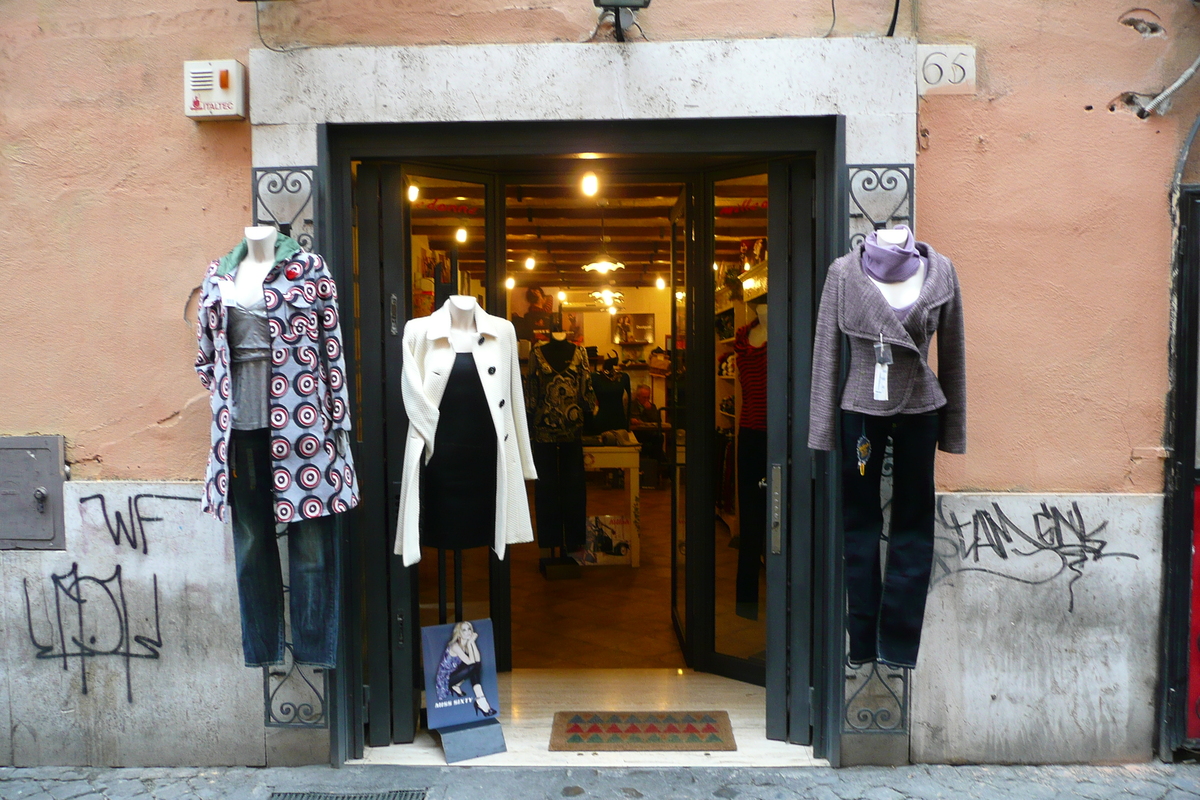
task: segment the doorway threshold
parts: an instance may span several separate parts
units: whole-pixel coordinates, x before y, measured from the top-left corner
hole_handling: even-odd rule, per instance
[[[811,747],[769,740],[765,736],[765,688],[710,674],[683,669],[519,669],[499,675],[500,715],[508,751],[462,762],[450,766],[597,767],[784,767],[829,766],[824,759],[814,759]],[[572,752],[548,750],[554,714],[558,711],[668,711],[723,710],[728,712],[738,750],[725,752],[675,751],[628,751]],[[429,731],[421,730],[412,744],[368,748],[357,764],[446,766],[439,742]]]

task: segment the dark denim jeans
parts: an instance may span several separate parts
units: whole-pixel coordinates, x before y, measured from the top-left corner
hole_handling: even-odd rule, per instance
[[[561,547],[567,552],[574,552],[585,547],[587,494],[582,442],[543,443],[534,441],[531,448],[538,479],[535,485],[535,499],[538,546],[542,548]]]
[[[845,573],[850,649],[849,658],[853,663],[877,660],[891,666],[915,668],[932,565],[934,538],[934,462],[939,426],[937,413],[878,417],[843,411],[841,441]],[[886,563],[880,566],[880,544],[883,520],[880,484],[886,441],[890,435],[893,442],[893,489]],[[856,452],[858,437],[865,433],[872,447],[864,475],[860,475]]]
[[[284,590],[274,514],[269,429],[231,431],[232,475],[228,486],[241,614],[242,636],[245,664],[253,667],[275,665],[284,662],[285,620]],[[295,663],[331,668],[335,666],[339,628],[340,596],[338,555],[332,516],[289,523],[287,535],[289,575],[288,588],[293,656]]]

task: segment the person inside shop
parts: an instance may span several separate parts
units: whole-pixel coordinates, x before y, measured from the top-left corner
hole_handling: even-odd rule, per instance
[[[916,667],[933,556],[935,503],[934,464],[936,450],[962,454],[966,447],[965,341],[960,285],[952,262],[927,243],[916,241],[907,226],[871,232],[862,244],[830,265],[820,304],[814,340],[809,447],[818,450],[840,450],[849,665],[855,667],[875,661],[895,668]],[[881,564],[880,543],[883,525],[880,487],[885,449],[890,439],[892,447],[892,497],[886,559]],[[843,342],[848,338],[850,361],[844,387],[841,381]],[[938,345],[936,375],[928,364],[928,352],[935,333]]]
[[[335,284],[321,256],[303,251],[297,242],[269,225],[245,228],[244,238],[230,253],[210,264],[201,288],[197,331],[200,348],[194,366],[211,397],[211,442],[202,510],[221,520],[231,519],[245,664],[251,668],[285,663],[285,608],[290,609],[293,662],[325,668],[334,668],[339,634],[336,538],[332,517],[359,504],[358,486],[349,445],[351,425]],[[285,605],[277,526],[286,524],[289,572],[289,600]]]
[[[665,459],[663,424],[659,408],[652,401],[653,390],[648,384],[640,384],[635,388],[630,418],[631,429],[642,446],[642,457],[656,460],[660,462]]]

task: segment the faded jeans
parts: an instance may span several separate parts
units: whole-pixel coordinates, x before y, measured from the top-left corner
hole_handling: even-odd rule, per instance
[[[843,411],[841,441],[845,576],[850,659],[853,663],[877,660],[888,665],[912,668],[916,665],[932,563],[934,540],[934,460],[940,423],[936,412],[879,417]],[[887,437],[893,441],[893,488],[886,562],[880,563],[880,544],[883,523],[880,484]],[[865,433],[872,446],[864,475],[860,475],[856,451],[858,438]]]
[[[284,663],[285,633],[285,599],[275,517],[269,429],[243,430],[231,430],[231,455],[232,469],[229,491],[245,665],[255,667]],[[339,629],[340,602],[339,562],[332,516],[291,522],[287,530],[289,581],[288,587],[293,657],[295,663],[331,668],[335,666]]]

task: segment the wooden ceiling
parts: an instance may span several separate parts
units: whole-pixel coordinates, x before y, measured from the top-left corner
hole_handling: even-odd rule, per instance
[[[585,287],[590,285],[649,286],[659,277],[670,278],[671,220],[682,207],[684,184],[644,182],[602,185],[596,197],[586,197],[576,182],[552,184],[511,184],[506,186],[505,220],[507,273],[522,284]],[[484,271],[484,186],[478,184],[418,177],[419,196],[412,204],[412,234],[428,237],[430,249],[450,250],[457,229],[467,229],[467,242],[458,245],[460,268],[481,276]],[[763,174],[717,182],[714,214],[717,261],[735,263],[741,261],[742,241],[767,237],[767,181]],[[596,259],[603,250],[626,267],[606,274],[584,272],[581,266]],[[677,265],[681,271],[684,237],[682,222],[676,231],[679,259]],[[532,271],[524,266],[530,256],[536,261]],[[601,245],[601,219],[605,240]]]

